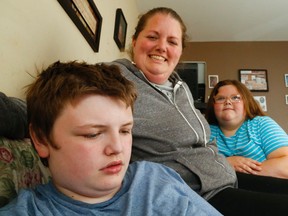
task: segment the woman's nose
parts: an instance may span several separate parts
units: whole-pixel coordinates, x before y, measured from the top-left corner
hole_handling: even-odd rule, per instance
[[[167,44],[165,40],[161,39],[158,40],[157,48],[159,51],[164,52],[165,52]]]

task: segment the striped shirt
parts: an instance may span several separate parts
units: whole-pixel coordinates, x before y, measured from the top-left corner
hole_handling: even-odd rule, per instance
[[[210,140],[216,139],[217,145],[220,153],[227,157],[232,156],[241,156],[253,159],[262,162],[265,160],[270,153],[279,148],[284,146],[288,146],[288,137],[284,130],[277,124],[274,120],[267,116],[258,116],[256,117],[245,121],[232,137],[227,137],[223,134],[219,126],[214,125],[210,125],[211,131],[211,135]]]

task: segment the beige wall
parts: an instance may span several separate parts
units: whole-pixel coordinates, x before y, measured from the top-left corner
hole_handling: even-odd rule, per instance
[[[120,52],[113,38],[116,8],[122,8],[124,14],[128,24],[126,42],[126,46],[130,45],[131,36],[137,21],[138,11],[135,0],[94,0],[95,3],[103,19],[100,41],[99,52],[95,53],[90,47],[80,32],[60,5],[57,0],[0,0],[0,12],[1,16],[0,23],[0,71],[1,75],[0,84],[0,91],[10,96],[24,98],[24,92],[23,87],[30,83],[32,79],[29,74],[35,74],[36,68],[40,69],[47,66],[57,60],[65,61],[72,60],[84,60],[90,63],[102,61],[110,61],[117,58],[126,57],[126,53]]]
[[[196,43],[189,43],[182,56],[182,60],[205,61],[207,64],[207,75],[219,75],[219,80],[228,79],[238,79],[238,69],[268,69],[268,78],[269,92],[253,92],[253,95],[266,96],[267,104],[267,114],[270,116],[280,124],[287,133],[288,131],[288,106],[285,102],[285,95],[288,95],[288,88],[285,87],[284,74],[288,74],[288,42],[202,42]],[[212,90],[206,87],[206,100],[211,91]]]
[[[131,40],[131,36],[137,21],[138,11],[135,0],[107,0],[103,1],[99,0],[94,1],[103,19],[100,42],[99,52],[95,53],[91,48],[77,28],[60,5],[56,0],[1,0],[0,3],[0,71],[1,75],[0,84],[0,91],[10,96],[24,98],[24,91],[23,87],[30,83],[37,68],[40,69],[47,66],[57,60],[65,61],[72,60],[82,60],[92,63],[103,61],[110,61],[117,58],[127,57],[126,52],[120,52],[113,39],[115,12],[117,8],[122,8],[128,24],[126,43],[126,49],[129,45]],[[207,74],[214,74],[219,75],[219,79],[238,79],[238,69],[268,69],[269,92],[253,93],[255,95],[262,95],[266,96],[268,110],[267,114],[276,120],[288,132],[288,105],[285,104],[285,95],[288,94],[288,88],[285,87],[284,80],[284,74],[288,72],[288,63],[287,59],[288,47],[288,42],[272,42],[268,43],[264,42],[218,42],[200,43],[189,43],[182,56],[182,60],[199,61],[205,61],[207,64]],[[211,89],[206,88],[206,99]]]

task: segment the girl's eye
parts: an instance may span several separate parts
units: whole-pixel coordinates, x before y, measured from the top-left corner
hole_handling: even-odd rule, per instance
[[[217,101],[221,101],[225,100],[225,97],[216,97],[215,100]]]
[[[240,98],[240,96],[236,95],[237,96],[232,96],[231,99],[234,100],[239,100]]]

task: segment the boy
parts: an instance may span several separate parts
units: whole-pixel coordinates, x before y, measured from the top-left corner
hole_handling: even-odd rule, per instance
[[[51,173],[51,181],[47,184],[38,186],[33,190],[22,190],[16,199],[0,210],[0,215],[74,215],[197,215],[220,215],[217,211],[187,186],[177,173],[162,165],[149,162],[138,162],[129,164],[131,154],[133,117],[132,112],[134,102],[136,98],[136,92],[133,84],[122,76],[116,66],[96,65],[89,65],[85,63],[72,62],[64,63],[56,62],[38,76],[34,83],[29,86],[27,93],[27,109],[30,135],[33,143],[40,157],[44,160]]]

